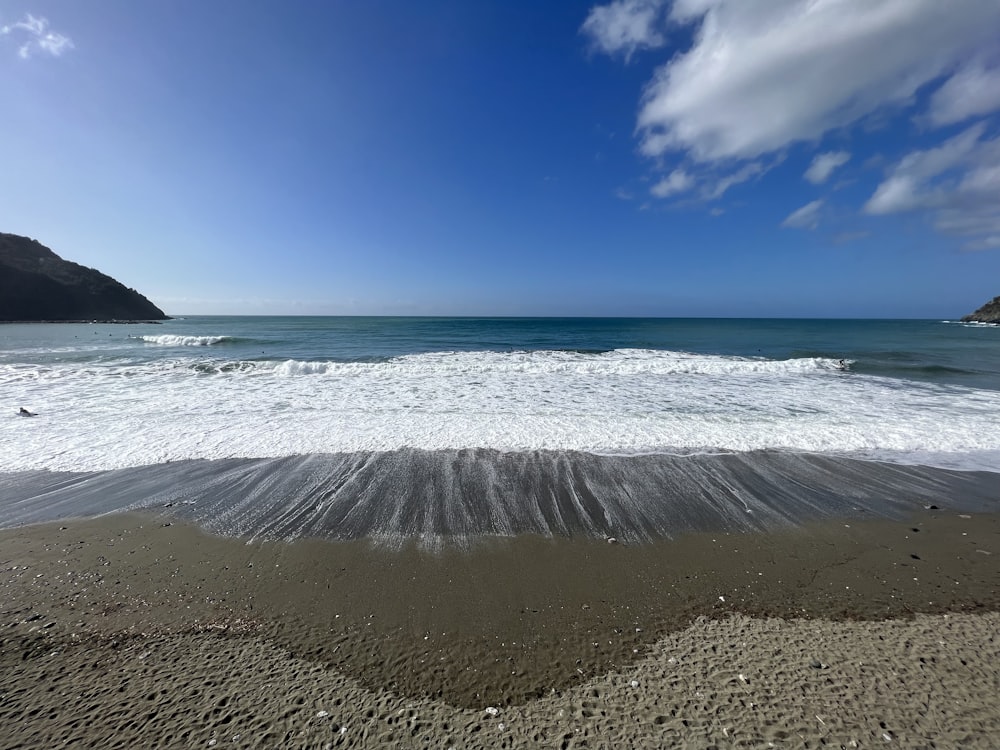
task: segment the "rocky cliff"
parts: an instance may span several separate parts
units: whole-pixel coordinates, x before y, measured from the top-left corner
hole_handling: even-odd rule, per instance
[[[1000,324],[1000,295],[991,300],[974,312],[961,318],[962,322],[976,322]]]
[[[30,238],[12,234],[0,233],[0,321],[109,321],[162,320],[168,317],[144,296],[99,271],[64,260],[47,247]]]

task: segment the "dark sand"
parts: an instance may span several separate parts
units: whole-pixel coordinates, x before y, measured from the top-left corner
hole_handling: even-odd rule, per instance
[[[214,536],[158,514],[121,514],[0,531],[0,748],[99,747],[772,747],[997,747],[1000,733],[1000,516],[929,508],[902,521],[839,519],[764,533],[697,533],[636,545],[524,535],[429,551],[416,540],[397,549],[364,541],[252,542]]]

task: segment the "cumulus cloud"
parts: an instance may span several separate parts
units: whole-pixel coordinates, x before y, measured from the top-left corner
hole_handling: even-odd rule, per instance
[[[653,186],[650,191],[655,197],[665,198],[688,190],[692,186],[694,181],[690,175],[681,169],[676,169]]]
[[[865,205],[865,212],[872,214],[888,214],[912,210],[923,207],[931,207],[941,201],[940,190],[932,186],[934,179],[964,164],[979,146],[984,127],[981,123],[931,149],[915,151],[909,154],[890,170],[889,176],[879,185],[875,193]]]
[[[616,0],[609,5],[593,7],[582,27],[581,31],[591,37],[594,47],[600,51],[611,55],[622,53],[627,61],[638,49],[650,49],[660,47],[666,43],[666,39],[659,29],[661,18],[665,4],[664,0]]]
[[[788,228],[800,228],[813,230],[817,228],[819,224],[819,214],[824,202],[823,200],[815,200],[803,206],[792,213],[782,222],[781,226]]]
[[[891,168],[863,209],[866,213],[877,215],[893,214],[923,210],[930,212],[934,226],[940,231],[966,238],[969,249],[984,249],[1000,247],[1000,138],[984,138],[985,126],[980,122],[934,148],[911,152]]]
[[[822,184],[828,179],[832,172],[847,162],[850,158],[850,153],[845,151],[819,153],[813,160],[810,166],[804,174],[805,179],[815,184]]]
[[[23,59],[28,59],[34,54],[40,52],[56,57],[60,56],[74,47],[72,40],[63,34],[50,30],[48,19],[27,14],[21,21],[0,27],[0,36],[8,36],[15,40],[18,45],[18,55]]]
[[[670,50],[643,90],[635,127],[640,151],[657,165],[681,155],[688,180],[684,186],[706,200],[717,199],[733,186],[764,174],[797,143],[816,149],[824,137],[837,130],[841,139],[864,136],[864,124],[889,121],[898,114],[908,113],[926,132],[1000,112],[1000,0],[628,0],[615,0],[592,8],[582,28],[598,51],[627,58],[638,50],[666,46],[667,37],[691,39],[689,46]],[[983,126],[977,126],[939,146],[911,153],[889,169],[863,210],[870,215],[925,210],[940,231],[968,238],[969,247],[997,246],[1000,178],[993,170],[995,141],[984,140]],[[848,150],[832,150],[815,155],[803,178],[820,186],[852,157]],[[786,218],[784,226],[813,226],[822,204],[814,201]],[[669,174],[655,186],[669,196],[678,184]]]
[[[974,53],[995,44],[996,29],[1000,27],[1000,3],[974,0],[844,0],[818,2],[814,0],[676,0],[669,16],[675,23],[695,26],[695,41],[690,50],[676,56],[658,70],[645,90],[638,120],[642,151],[651,157],[681,149],[698,161],[754,158],[797,142],[816,140],[832,129],[847,126],[887,105],[909,104],[920,87],[950,73]]]

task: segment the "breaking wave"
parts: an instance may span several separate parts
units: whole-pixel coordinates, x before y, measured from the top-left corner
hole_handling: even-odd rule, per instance
[[[91,471],[190,459],[256,458],[366,451],[481,449],[508,451],[560,450],[614,453],[783,450],[873,457],[956,467],[1000,469],[1000,392],[953,385],[897,379],[842,369],[838,360],[814,356],[782,360],[635,349],[584,354],[576,351],[436,352],[371,361],[231,360],[179,356],[151,362],[29,365],[0,365],[0,384],[15,404],[11,419],[0,419],[0,467],[7,471],[33,469]],[[16,406],[23,405],[40,414],[32,420],[15,419]]]
[[[218,344],[231,343],[237,342],[237,338],[226,336],[198,336],[168,335],[146,335],[135,337],[146,343],[162,346],[174,347],[189,346],[210,346]]]

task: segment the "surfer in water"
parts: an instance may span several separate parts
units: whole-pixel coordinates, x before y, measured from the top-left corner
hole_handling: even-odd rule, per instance
[[[36,413],[31,412],[23,407],[22,406],[19,410],[18,414],[23,417],[31,417],[36,416]]]

